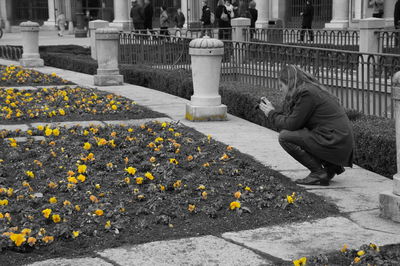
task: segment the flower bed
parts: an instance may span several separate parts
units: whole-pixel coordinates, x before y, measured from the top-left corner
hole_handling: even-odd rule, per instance
[[[50,75],[44,74],[40,72],[30,69],[26,69],[20,66],[10,65],[8,66],[0,65],[0,87],[21,86],[35,86],[58,85],[73,84],[72,82],[65,80],[53,73]]]
[[[400,245],[389,245],[380,247],[373,243],[361,246],[360,249],[351,249],[346,245],[339,251],[324,255],[313,256],[308,258],[304,257],[293,261],[293,263],[285,263],[284,265],[306,266],[304,265],[312,266],[335,265],[366,265],[376,265],[395,266],[400,265]]]
[[[148,118],[165,117],[165,115],[152,111],[144,107],[136,105],[134,102],[126,98],[94,89],[77,87],[67,87],[61,88],[42,88],[35,90],[0,89],[0,124],[6,124],[30,122],[59,121],[105,120],[119,120],[143,118]]]
[[[82,128],[77,126],[70,128],[34,128],[26,132],[14,131],[1,131],[0,147],[0,246],[3,250],[0,254],[0,261],[8,261],[12,264],[21,264],[53,256],[86,254],[96,249],[129,243],[133,244],[180,237],[219,233],[234,230],[249,229],[267,225],[306,220],[338,214],[335,206],[326,202],[323,198],[307,192],[282,175],[262,165],[231,147],[213,140],[211,136],[205,136],[191,129],[178,124],[155,122],[138,127],[117,126]],[[35,142],[31,139],[24,143],[17,142],[16,136],[32,136],[44,136],[44,141]]]

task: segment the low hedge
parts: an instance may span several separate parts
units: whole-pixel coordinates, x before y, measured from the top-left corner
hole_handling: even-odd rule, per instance
[[[355,111],[349,110],[347,113],[353,125],[356,144],[356,151],[354,162],[364,168],[388,177],[392,176],[397,172],[396,163],[395,129],[393,120],[371,116],[367,116]],[[178,96],[184,98],[189,99],[193,92],[192,80],[190,72],[185,70],[167,70],[153,69],[147,66],[129,65],[120,65],[120,71],[124,78],[125,82],[146,87]],[[265,96],[278,107],[283,96],[278,91],[235,82],[222,82],[220,88],[223,103],[228,106],[228,112],[232,114],[257,124],[273,129],[260,111],[256,111],[254,107],[260,97]],[[97,63],[87,55],[81,54],[77,56],[65,53],[58,53],[47,52],[40,54],[47,65],[93,75],[96,73]]]

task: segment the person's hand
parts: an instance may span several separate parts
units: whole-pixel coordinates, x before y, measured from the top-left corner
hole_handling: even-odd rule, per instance
[[[268,116],[271,111],[275,110],[275,109],[269,100],[264,97],[261,98],[261,103],[259,105],[260,110],[263,111],[266,116]]]
[[[304,13],[302,12],[301,11],[300,16],[303,16]]]

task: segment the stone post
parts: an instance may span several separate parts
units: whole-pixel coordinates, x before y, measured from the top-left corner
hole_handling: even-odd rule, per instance
[[[90,39],[91,53],[91,57],[96,60],[97,60],[96,51],[96,44],[95,31],[98,29],[103,28],[107,28],[109,27],[109,23],[108,21],[100,20],[89,21]]]
[[[333,9],[333,17],[331,21],[330,22],[325,24],[325,28],[330,29],[347,29],[349,26],[349,1],[351,4],[351,1],[345,0],[333,0],[332,11]]]
[[[384,11],[385,27],[394,27],[394,8],[397,1],[395,0],[385,0],[384,3]]]
[[[380,208],[380,212],[381,216],[392,220],[400,223],[400,159],[400,72],[398,72],[393,76],[392,87],[392,98],[394,101],[395,123],[396,133],[396,140],[397,162],[397,174],[393,178],[393,191],[389,191],[381,193],[379,197]]]
[[[95,30],[96,46],[96,51],[98,64],[97,75],[94,76],[94,84],[98,86],[104,86],[123,85],[123,76],[119,74],[119,70],[118,65],[119,33],[118,29],[114,28],[103,28]]]
[[[248,40],[251,22],[251,20],[247,18],[236,18],[231,20],[232,31],[232,41],[237,42],[243,42]]]
[[[383,29],[385,27],[385,23],[384,19],[374,18],[369,18],[365,19],[361,19],[359,23],[360,33],[360,52],[367,53],[378,53],[379,51],[379,41],[378,39],[379,35],[375,33],[375,31]]]
[[[186,119],[194,122],[205,121],[219,121],[227,119],[227,107],[221,104],[221,97],[219,94],[219,86],[221,70],[221,64],[224,51],[224,45],[222,41],[205,36],[203,38],[192,40],[189,45],[189,54],[191,55],[193,84],[194,93],[191,98],[191,102],[186,105]]]
[[[27,21],[20,24],[21,33],[22,35],[23,53],[22,57],[20,61],[21,66],[28,67],[39,67],[44,66],[44,61],[40,58],[39,51],[39,24],[35,22]]]

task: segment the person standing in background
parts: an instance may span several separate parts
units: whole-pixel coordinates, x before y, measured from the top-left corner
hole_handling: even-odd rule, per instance
[[[231,34],[231,30],[229,28],[231,27],[230,20],[230,15],[225,5],[224,4],[224,0],[219,0],[218,3],[218,7],[217,5],[215,16],[217,20],[219,29],[218,37],[220,40],[225,39],[230,39]]]
[[[208,4],[207,0],[204,0],[203,3],[202,11],[202,15],[200,20],[202,24],[202,35],[203,37],[206,33],[209,37],[210,36],[211,22],[211,11],[208,5]]]
[[[247,12],[248,10],[246,4],[244,0],[239,0],[239,7],[238,16],[241,17],[247,17]]]
[[[400,28],[400,0],[398,0],[395,5],[394,10],[394,26],[396,30],[399,30]],[[398,47],[400,43],[399,37],[400,39],[400,34],[398,33],[396,33],[395,36],[395,46]]]
[[[238,0],[232,0],[231,4],[232,2],[234,16],[235,18],[239,17],[239,7]]]
[[[65,30],[66,18],[63,12],[60,12],[56,19],[59,30],[58,35],[59,37],[63,37],[64,32]]]
[[[229,21],[234,18],[235,18],[234,7],[231,3],[230,0],[225,0],[225,6],[230,18]]]
[[[132,22],[134,30],[136,30],[139,34],[144,28],[144,16],[142,6],[136,1],[138,0],[132,0],[132,7],[130,13],[130,15]]]
[[[151,0],[145,0],[144,13],[144,29],[147,30],[151,31],[153,30],[152,23],[153,16],[154,12],[153,7],[150,1]]]
[[[181,8],[178,8],[177,11],[177,15],[175,17],[175,23],[177,28],[182,29],[185,23],[185,17],[181,10]]]
[[[169,35],[168,29],[169,25],[169,20],[167,12],[166,6],[161,6],[160,23],[160,35],[165,35],[165,36]]]
[[[304,40],[304,34],[305,36],[306,29],[308,29],[309,37],[311,42],[313,42],[314,36],[312,29],[312,23],[314,15],[314,8],[312,5],[310,0],[306,0],[306,5],[304,11],[299,14],[303,17],[302,20],[302,29],[300,35],[300,41],[303,42]]]
[[[255,34],[255,24],[258,19],[258,12],[256,8],[256,4],[255,1],[251,1],[249,4],[249,8],[247,12],[247,17],[251,20],[250,31],[250,39],[253,39]]]

